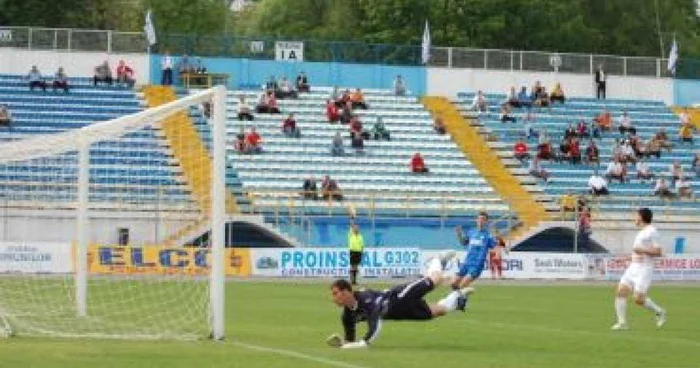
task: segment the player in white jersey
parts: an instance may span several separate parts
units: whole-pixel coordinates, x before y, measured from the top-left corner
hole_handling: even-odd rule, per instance
[[[651,224],[653,216],[652,211],[647,208],[642,208],[637,211],[636,225],[641,228],[635,239],[630,264],[623,275],[616,291],[615,308],[617,316],[617,323],[612,326],[612,330],[624,330],[628,329],[626,314],[628,296],[633,293],[636,304],[649,310],[655,314],[657,327],[662,327],[666,321],[666,311],[653,302],[647,295],[653,277],[654,258],[661,256],[661,248],[659,244],[657,228]]]

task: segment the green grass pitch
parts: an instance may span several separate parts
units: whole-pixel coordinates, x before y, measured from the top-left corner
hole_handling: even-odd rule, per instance
[[[257,282],[227,283],[227,341],[222,343],[206,341],[142,341],[33,338],[21,337],[0,340],[0,367],[54,367],[58,368],[161,367],[165,368],[220,367],[270,368],[279,367],[398,367],[402,368],[523,367],[553,368],[578,367],[700,367],[700,286],[653,285],[651,296],[668,310],[669,320],[665,329],[657,330],[649,313],[631,304],[629,308],[630,330],[615,332],[608,330],[613,321],[612,285],[553,285],[549,286],[490,284],[480,285],[470,301],[467,314],[455,313],[431,322],[385,322],[379,338],[369,349],[346,351],[325,346],[323,340],[333,332],[341,332],[338,309],[331,304],[327,283]],[[443,296],[448,289],[441,287],[433,292],[429,298],[432,302]],[[358,333],[364,333],[365,326],[360,324]]]

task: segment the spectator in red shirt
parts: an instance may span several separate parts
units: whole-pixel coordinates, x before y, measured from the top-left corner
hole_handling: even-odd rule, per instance
[[[344,106],[340,115],[340,121],[342,124],[346,124],[350,123],[354,116],[351,102],[348,102],[341,106]]]
[[[587,137],[591,136],[588,130],[588,125],[584,119],[581,119],[578,124],[576,130],[579,138]]]
[[[425,163],[419,152],[415,153],[411,161],[410,168],[411,168],[411,172],[416,173],[425,173],[429,172],[429,170],[425,165]]]
[[[253,127],[250,132],[246,136],[246,153],[258,153],[262,152],[261,144],[262,140],[261,136],[257,133],[255,128]]]
[[[350,122],[349,129],[351,134],[351,138],[356,135],[359,135],[361,138],[366,140],[370,138],[370,133],[364,130],[363,127],[362,123],[355,117],[353,117]]]
[[[280,113],[280,111],[277,104],[277,100],[272,91],[271,90],[266,92],[261,95],[256,108],[256,113],[266,113],[275,114]]]
[[[589,142],[587,147],[585,151],[585,155],[586,163],[590,164],[594,162],[599,164],[599,150],[594,140],[592,138]]]
[[[579,141],[575,138],[572,138],[569,145],[569,154],[571,161],[572,164],[577,164],[581,163],[581,153]]]
[[[297,128],[296,121],[294,118],[294,114],[290,113],[287,118],[283,122],[282,127],[282,131],[285,136],[289,137],[300,138],[300,129]]]
[[[521,139],[519,139],[514,146],[514,154],[515,158],[522,162],[525,160],[530,158],[530,154],[528,152],[528,148],[526,143]]]
[[[339,109],[333,101],[329,99],[326,103],[326,114],[327,118],[330,123],[335,123],[339,121],[340,119],[340,114]]]
[[[133,88],[135,81],[133,77],[134,73],[133,69],[128,66],[123,60],[120,60],[117,69],[117,83],[121,85],[125,85],[129,88]]]
[[[322,181],[321,184],[322,197],[325,199],[334,199],[340,201],[343,199],[342,192],[338,185],[336,181],[330,178],[327,174]]]
[[[538,145],[538,151],[537,158],[541,159],[542,160],[556,160],[556,156],[552,149],[551,143],[547,141],[546,141]]]

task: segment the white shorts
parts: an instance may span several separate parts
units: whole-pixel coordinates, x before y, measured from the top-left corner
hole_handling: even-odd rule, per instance
[[[629,267],[627,268],[620,281],[620,285],[625,285],[633,289],[635,293],[646,294],[651,284],[653,273],[653,266],[644,265],[637,263],[631,263]]]

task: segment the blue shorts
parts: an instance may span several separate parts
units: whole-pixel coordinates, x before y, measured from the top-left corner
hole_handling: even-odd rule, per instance
[[[460,267],[456,275],[462,277],[468,276],[474,279],[479,278],[484,268],[484,263],[482,262],[478,264],[468,263],[463,263]]]

